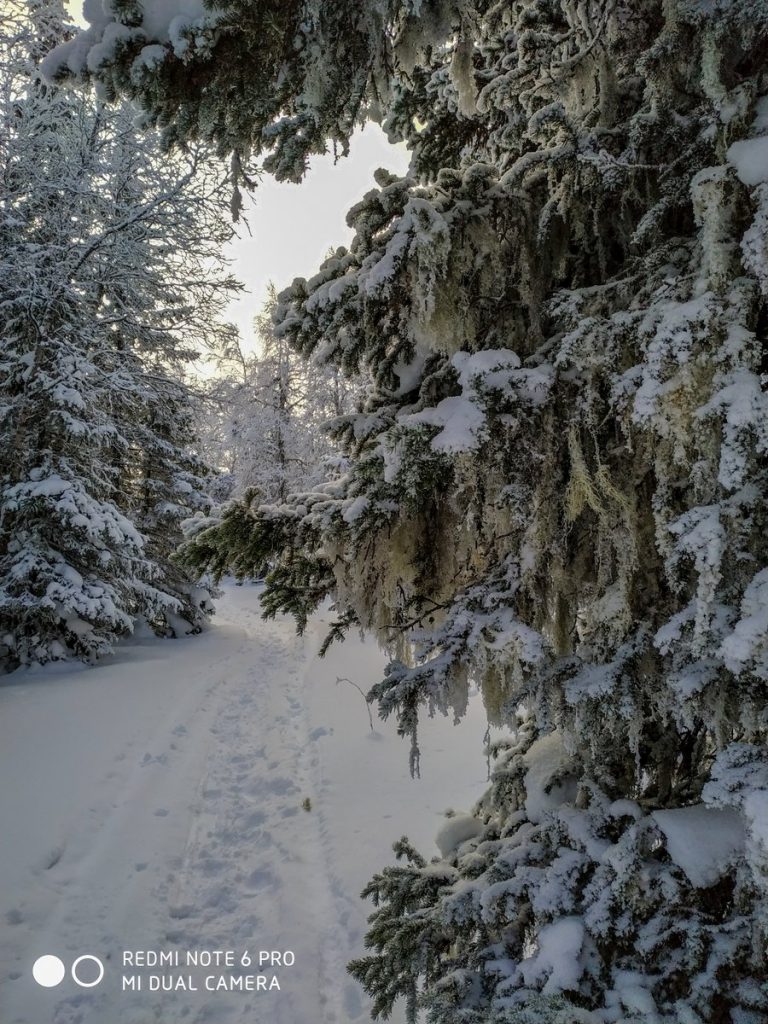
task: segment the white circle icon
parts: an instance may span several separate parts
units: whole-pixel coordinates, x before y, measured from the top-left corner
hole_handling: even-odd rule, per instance
[[[104,966],[101,960],[95,956],[90,954],[86,954],[78,957],[71,966],[71,974],[73,979],[79,987],[89,988],[97,986],[102,980],[104,976]],[[98,969],[98,974],[95,980],[87,981],[82,980],[78,977],[77,970],[78,966],[83,963],[89,961],[96,964]]]
[[[32,972],[34,980],[42,987],[51,988],[60,984],[65,975],[65,966],[61,959],[53,955],[43,955],[37,959],[33,965]]]

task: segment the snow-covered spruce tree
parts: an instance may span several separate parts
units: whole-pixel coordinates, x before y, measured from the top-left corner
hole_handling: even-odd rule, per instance
[[[179,520],[207,503],[203,479],[208,471],[189,450],[193,435],[188,391],[179,377],[183,366],[214,331],[221,300],[206,264],[230,230],[218,214],[214,184],[196,178],[196,155],[168,162],[134,126],[135,112],[126,107],[106,118],[92,99],[50,86],[40,75],[39,60],[67,30],[62,5],[55,0],[5,6],[2,39],[2,138],[0,142],[0,395],[4,455],[0,485],[0,654],[6,667],[75,655],[90,659],[103,653],[141,617],[161,632],[190,630],[200,625],[208,598],[169,558],[180,538]]]
[[[355,622],[375,632],[394,654],[385,678],[371,690],[382,714],[396,714],[418,764],[417,720],[423,709],[463,713],[470,678],[480,683],[491,723],[512,726],[513,738],[499,746],[492,786],[471,815],[448,820],[440,838],[442,859],[430,865],[404,841],[397,847],[405,862],[372,880],[371,954],[351,965],[384,1017],[399,997],[433,1024],[556,1024],[633,1021],[648,1024],[763,1024],[767,1021],[768,859],[768,575],[765,363],[768,323],[768,4],[763,0],[394,0],[360,5],[306,1],[294,4],[225,2],[160,26],[118,2],[76,44],[51,58],[50,71],[90,69],[107,88],[138,96],[171,140],[209,136],[236,155],[269,151],[265,164],[278,175],[301,176],[307,155],[328,139],[344,145],[358,117],[376,117],[413,149],[411,178],[388,176],[349,215],[356,240],[281,296],[276,329],[302,353],[317,353],[353,374],[367,367],[375,378],[363,412],[336,421],[351,464],[346,478],[295,496],[265,514],[242,505],[197,539],[197,563],[247,573],[267,557],[280,559],[267,592],[267,611],[290,610],[301,621],[329,593],[339,607],[338,633]]]

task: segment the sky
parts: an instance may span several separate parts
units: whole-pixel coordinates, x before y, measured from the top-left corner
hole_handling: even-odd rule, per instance
[[[239,236],[226,250],[232,261],[232,271],[248,290],[230,304],[226,316],[239,327],[246,350],[252,347],[252,321],[265,302],[270,280],[281,290],[297,276],[310,277],[317,271],[328,250],[351,242],[352,234],[345,221],[346,213],[374,184],[373,173],[379,166],[401,175],[408,168],[409,156],[404,145],[392,146],[378,125],[369,124],[351,139],[350,155],[335,162],[332,154],[315,157],[302,184],[280,183],[265,175],[246,203],[244,214],[248,227],[241,223],[238,227]],[[75,22],[82,25],[82,0],[66,0],[67,9]]]
[[[246,213],[251,233],[241,230],[241,237],[230,246],[230,253],[234,260],[233,271],[251,292],[230,306],[229,316],[239,327],[247,344],[251,319],[264,303],[268,284],[271,279],[279,289],[288,285],[296,276],[309,277],[317,271],[329,248],[349,244],[353,234],[345,220],[347,210],[374,186],[373,172],[381,166],[401,175],[408,168],[409,156],[404,146],[392,146],[378,126],[369,124],[352,138],[349,156],[335,163],[331,154],[313,158],[308,175],[301,184],[279,183],[266,176],[258,184]]]

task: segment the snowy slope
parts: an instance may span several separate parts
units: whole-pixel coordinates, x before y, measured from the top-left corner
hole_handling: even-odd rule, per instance
[[[229,587],[221,602],[216,628],[181,643],[149,641],[125,647],[111,662],[91,670],[72,667],[15,675],[0,689],[0,878],[0,1021],[4,1024],[128,1024],[268,1021],[278,1024],[328,1024],[368,1020],[363,994],[345,973],[346,960],[360,952],[368,907],[356,895],[371,874],[391,858],[390,843],[405,831],[430,855],[449,793],[468,807],[484,788],[483,713],[477,706],[457,730],[444,718],[428,722],[423,731],[422,781],[408,778],[407,750],[390,725],[377,724],[372,734],[362,696],[336,676],[346,676],[365,688],[378,678],[379,652],[355,638],[317,659],[324,623],[315,620],[303,640],[295,637],[291,621],[261,622],[255,587]],[[167,977],[191,977],[199,991],[121,992],[123,950],[293,950],[296,966],[261,971],[279,976],[280,992],[207,992],[201,987],[208,970],[155,970]],[[82,953],[94,953],[107,963],[104,981],[92,989],[78,988],[68,975],[57,988],[39,988],[31,977],[32,962],[42,954],[57,954],[68,966]],[[150,970],[136,970],[147,986]],[[258,973],[254,967],[222,973]]]

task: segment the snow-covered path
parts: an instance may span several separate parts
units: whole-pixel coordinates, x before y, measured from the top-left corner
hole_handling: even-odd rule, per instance
[[[476,705],[458,731],[443,718],[429,722],[422,739],[424,780],[409,780],[404,742],[380,722],[371,734],[363,701],[349,684],[335,685],[342,674],[366,688],[375,678],[382,656],[355,638],[336,648],[322,661],[316,657],[325,623],[314,621],[304,638],[297,638],[290,620],[261,621],[256,587],[228,587],[212,631],[180,643],[150,641],[125,647],[109,663],[92,670],[67,668],[13,676],[0,690],[0,1016],[1,1024],[114,1024],[266,1022],[278,1024],[338,1024],[369,1019],[362,993],[344,971],[349,957],[360,954],[367,911],[356,895],[371,873],[391,858],[391,842],[405,831],[428,853],[445,804],[468,806],[484,786],[483,716]],[[188,951],[293,951],[294,967],[124,969],[123,951]],[[31,965],[40,954],[55,954],[68,966],[81,954],[96,954],[106,965],[103,983],[81,989],[68,975],[57,988],[42,988],[31,978]],[[278,977],[280,991],[205,991],[205,977],[260,973]],[[191,980],[198,990],[147,991],[150,974]],[[122,975],[141,976],[143,991],[122,991]],[[89,980],[93,964],[82,966],[82,980]]]

